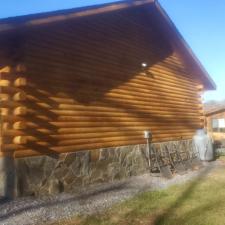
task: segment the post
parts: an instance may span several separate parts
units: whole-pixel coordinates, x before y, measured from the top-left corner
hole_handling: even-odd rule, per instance
[[[14,67],[8,66],[0,70],[0,92],[1,96],[0,101],[0,198],[4,198],[11,199],[15,197],[16,193],[16,171],[14,157],[14,151],[7,151],[5,147],[9,144],[21,145],[26,144],[26,137],[16,135],[12,137],[7,135],[6,131],[9,129],[25,129],[27,124],[19,119],[17,120],[9,121],[8,116],[15,117],[15,119],[17,115],[25,115],[27,110],[25,106],[26,94],[22,88],[28,84],[25,77],[21,76],[22,70],[20,69],[25,69],[19,65],[18,65]],[[6,103],[9,101],[16,102],[15,107],[10,106]],[[7,88],[11,88],[11,92],[7,93],[7,98],[5,98],[7,90]]]
[[[0,116],[0,136],[1,140],[0,147],[0,198],[12,198],[14,197],[15,187],[15,170],[13,154],[3,152],[4,139],[3,134],[3,130],[6,124],[3,118],[6,113],[6,110],[8,113],[9,108],[3,108],[2,105],[3,101],[7,101],[8,99],[1,98],[0,101],[0,111],[1,109]],[[6,78],[11,71],[11,67],[8,66],[3,68],[0,71],[0,81],[5,81],[0,83],[0,94],[2,94],[2,86],[6,86],[4,85],[11,82],[7,80],[5,80],[5,75],[3,79],[2,75],[6,74]]]
[[[147,141],[147,145],[148,159],[148,165],[151,173],[151,155],[150,146],[150,142],[151,136],[152,136],[150,131],[144,131],[144,137]]]
[[[148,163],[150,171],[151,173],[151,156],[150,147],[149,138],[147,138],[147,143],[148,157]]]
[[[0,198],[5,198],[10,199],[14,198],[15,194],[15,172],[14,157],[9,155],[7,156],[1,156],[0,161]]]

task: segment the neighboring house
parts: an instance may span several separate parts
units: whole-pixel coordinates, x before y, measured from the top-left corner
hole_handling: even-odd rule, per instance
[[[218,142],[225,143],[225,106],[221,106],[209,110],[205,112],[207,132],[212,136],[213,140]]]
[[[0,21],[1,112],[1,167],[1,177],[9,177],[1,182],[2,190],[8,191],[16,191],[16,195],[35,195],[75,190],[82,186],[109,181],[143,173],[148,171],[148,165],[146,161],[146,147],[143,132],[148,130],[152,132],[154,146],[161,143],[169,147],[175,144],[188,149],[196,129],[203,128],[204,120],[200,92],[215,89],[215,85],[162,8],[157,1],[141,0],[139,1],[126,1],[110,4],[4,19]]]

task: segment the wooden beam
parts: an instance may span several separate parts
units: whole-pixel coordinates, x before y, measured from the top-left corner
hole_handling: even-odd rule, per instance
[[[0,80],[0,87],[9,87],[10,85],[10,81],[8,80]]]
[[[13,112],[14,115],[18,116],[22,116],[27,114],[27,108],[22,106],[20,107],[16,107]]]
[[[107,4],[94,7],[89,7],[78,9],[74,9],[74,12],[69,13],[67,10],[61,11],[63,12],[56,14],[58,13],[44,13],[42,17],[39,13],[37,18],[34,18],[34,16],[27,16],[27,19],[22,23],[14,23],[6,22],[0,25],[0,32],[3,32],[13,30],[18,28],[34,26],[39,25],[43,25],[58,22],[77,18],[94,15],[111,12],[124,9],[143,5],[152,3],[155,1],[153,0],[140,0],[138,1],[127,1],[116,3]]]
[[[4,67],[0,69],[0,73],[10,73],[11,71],[11,67],[7,66],[5,67]]]
[[[16,101],[25,101],[26,99],[26,94],[23,92],[18,92],[13,96],[13,100]]]
[[[18,121],[20,122],[15,122],[13,125],[13,129],[17,130],[21,130],[26,129],[27,125],[26,127],[26,122],[24,122]]]
[[[17,87],[22,87],[27,85],[27,81],[26,78],[20,77],[21,78],[17,78],[14,82],[14,86]]]
[[[23,136],[16,136],[15,138],[14,136],[13,143],[16,144],[20,144],[18,145],[22,144],[26,144],[27,142],[27,138]]]

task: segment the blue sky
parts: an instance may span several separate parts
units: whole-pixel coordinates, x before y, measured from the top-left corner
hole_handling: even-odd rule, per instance
[[[209,0],[159,0],[159,1],[172,19],[179,30],[216,83],[218,87],[216,91],[212,91],[205,94],[205,100],[220,100],[225,99],[225,0],[219,0],[215,1]],[[40,12],[52,11],[54,10],[70,8],[94,4],[100,4],[110,2],[114,0],[40,0],[9,0],[1,2],[0,18],[10,17],[11,16],[22,15]]]

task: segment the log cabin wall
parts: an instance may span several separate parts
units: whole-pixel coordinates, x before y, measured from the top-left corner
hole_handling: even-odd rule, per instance
[[[142,8],[126,10],[83,18],[60,23],[32,28],[23,32],[23,43],[24,53],[20,60],[27,72],[19,76],[17,91],[21,96],[23,102],[12,101],[9,106],[14,108],[14,115],[7,118],[12,125],[4,129],[4,138],[11,140],[4,144],[3,152],[13,152],[15,157],[21,157],[37,155],[47,155],[116,146],[120,146],[145,143],[143,136],[143,130],[150,130],[153,135],[153,142],[159,142],[184,139],[190,139],[193,135],[195,130],[203,126],[201,101],[198,87],[200,83],[190,73],[185,67],[178,55],[174,52],[166,35],[162,33],[154,22],[154,18],[149,19],[149,12]],[[147,63],[147,69],[142,68],[142,62]]]

